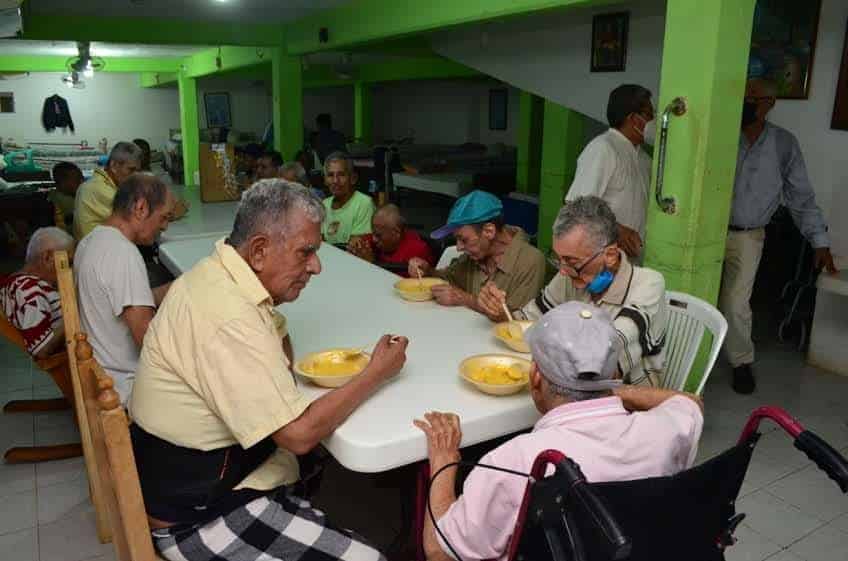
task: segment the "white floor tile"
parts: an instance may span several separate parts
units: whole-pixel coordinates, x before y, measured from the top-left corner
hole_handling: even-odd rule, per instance
[[[39,487],[37,500],[38,510],[38,520],[39,524],[51,523],[61,519],[73,512],[83,509],[90,504],[88,480],[83,477],[47,487]]]
[[[43,462],[35,465],[35,479],[37,487],[44,487],[79,479],[87,477],[84,459],[81,457],[64,460],[47,462]]]
[[[813,464],[808,467],[768,486],[765,489],[770,493],[797,507],[806,514],[814,517],[823,521],[830,521],[843,514],[848,513],[848,496],[842,494],[837,485]]]
[[[13,369],[6,369],[0,376],[0,387],[4,392],[8,392],[31,389],[33,386],[33,381],[32,374],[28,368],[15,368]]]
[[[32,397],[38,399],[43,399],[58,398],[63,397],[63,394],[55,384],[39,386],[34,386],[32,392]]]
[[[26,529],[34,528],[37,522],[36,513],[36,492],[31,490],[3,497],[2,502],[3,506],[0,510],[0,534],[11,533]]]
[[[725,553],[726,561],[762,561],[771,555],[781,550],[780,546],[767,538],[748,527],[743,524],[737,528],[735,535],[738,541],[735,545],[727,549]]]
[[[807,561],[788,550],[783,550],[767,558],[766,561]]]
[[[32,399],[32,388],[14,391],[5,391],[0,386],[0,411],[4,405],[5,406],[7,402],[15,400]]]
[[[79,509],[64,517],[56,522],[39,526],[39,547],[40,561],[80,561],[100,556],[109,555],[113,549],[113,544],[101,544],[97,537],[95,517],[93,507],[89,506]]]
[[[35,489],[35,466],[32,464],[12,464],[0,463],[0,498],[10,495]]]
[[[811,463],[805,454],[801,451],[794,447],[794,441],[787,433],[782,430],[776,430],[762,436],[756,446],[753,458],[758,459],[789,468],[793,468],[793,471],[798,468],[805,467]]]
[[[38,554],[38,545],[37,532],[35,528],[28,529],[4,535],[0,535],[0,558],[18,561],[39,561]]]
[[[832,526],[848,534],[848,513],[838,518],[831,522],[831,526]]]
[[[115,552],[113,547],[111,552],[107,554],[91,558],[84,560],[85,561],[118,561],[117,553]]]
[[[68,423],[50,427],[35,431],[34,436],[36,445],[49,445],[73,443],[81,441],[78,429],[74,424]]]
[[[745,497],[737,502],[736,511],[746,513],[745,524],[758,533],[784,547],[789,545],[824,524],[822,521],[806,514],[796,507],[770,494],[764,490],[760,490]]]
[[[34,415],[34,426],[36,433],[47,431],[57,428],[64,428],[70,426],[75,426],[74,413],[70,409],[62,411],[56,411],[38,414]]]
[[[848,534],[839,530],[832,525],[827,525],[794,544],[789,549],[793,553],[808,561],[845,561],[848,557]]]
[[[794,466],[790,463],[786,463],[774,460],[765,456],[757,456],[756,450],[748,469],[744,482],[744,486],[750,490],[758,490],[787,476],[802,469],[804,466]]]

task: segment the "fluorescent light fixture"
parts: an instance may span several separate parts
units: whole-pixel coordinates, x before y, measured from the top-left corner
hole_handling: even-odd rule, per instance
[[[86,65],[83,70],[83,75],[87,78],[92,78],[94,75],[94,68],[91,62],[91,60],[88,60]]]

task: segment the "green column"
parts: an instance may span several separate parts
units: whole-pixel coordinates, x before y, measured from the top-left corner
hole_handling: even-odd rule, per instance
[[[579,113],[545,99],[544,106],[544,120],[541,156],[541,172],[538,246],[545,254],[551,249],[552,226],[557,214],[563,203],[564,197],[573,180],[576,169],[577,159],[583,147],[583,117]]]
[[[182,70],[178,76],[178,82],[180,109],[180,123],[181,127],[184,177],[184,185],[197,185],[199,181],[195,180],[195,172],[199,172],[199,129],[196,79],[187,77]]]
[[[303,103],[301,59],[297,56],[290,56],[284,53],[282,48],[274,48],[272,56],[273,119],[274,129],[274,146],[283,156],[287,160],[293,159],[296,153],[302,148],[304,143],[303,132]]]
[[[354,84],[354,105],[355,127],[354,136],[357,140],[368,143],[373,141],[372,99],[371,90],[371,84],[359,81]]]
[[[542,133],[543,127],[544,99],[529,92],[522,91],[520,95],[520,114],[518,128],[517,151],[517,171],[516,182],[517,190],[524,193],[539,193],[540,171],[542,152]]]
[[[669,289],[683,291],[715,303],[719,289],[740,130],[740,120],[755,0],[668,0],[658,113],[676,96],[686,97],[688,108],[686,115],[671,118],[668,140],[664,192],[677,200],[674,214],[665,214],[655,202],[656,164],[649,204],[645,264],[663,273]]]

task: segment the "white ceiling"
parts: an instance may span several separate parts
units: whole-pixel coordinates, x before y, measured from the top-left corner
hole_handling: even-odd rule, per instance
[[[186,0],[180,1],[162,0],[29,0],[32,13],[63,15],[86,15],[108,17],[141,17],[172,18],[196,21],[237,22],[246,23],[278,23],[287,22],[301,18],[312,12],[338,6],[351,0]]]
[[[198,46],[139,45],[91,42],[91,54],[95,56],[109,57],[183,57],[210,47]],[[66,41],[36,41],[12,39],[0,40],[0,51],[5,55],[51,56],[74,56],[78,54],[76,42]]]

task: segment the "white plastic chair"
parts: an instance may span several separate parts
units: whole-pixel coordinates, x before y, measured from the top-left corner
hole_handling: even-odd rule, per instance
[[[461,254],[457,249],[455,245],[445,248],[437,264],[436,269],[440,270],[448,267],[454,259],[458,258]]]
[[[689,294],[669,291],[666,295],[669,314],[665,346],[666,357],[665,366],[665,374],[662,387],[683,392],[687,384],[693,363],[707,329],[712,336],[712,343],[706,367],[697,384],[696,394],[701,395],[708,377],[715,363],[728,329],[727,321],[715,307],[704,301]]]

